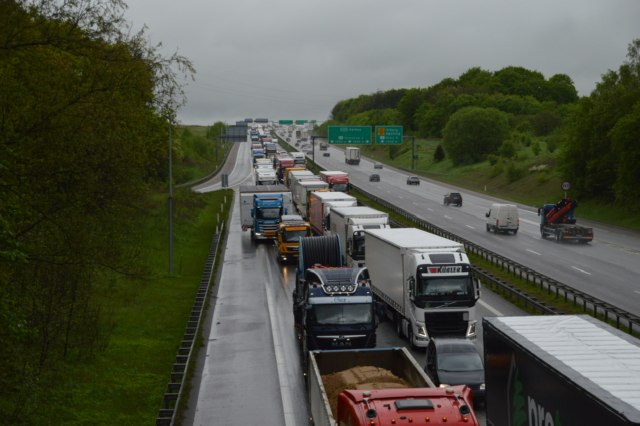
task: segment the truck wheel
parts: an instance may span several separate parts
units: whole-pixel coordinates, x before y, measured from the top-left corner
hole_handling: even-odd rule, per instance
[[[490,232],[490,228],[488,224],[486,224],[486,231],[489,232]]]
[[[496,234],[498,234],[498,230],[497,226],[494,226],[493,229],[494,234],[498,235]]]
[[[561,235],[561,231],[557,230],[555,234],[555,239],[557,244],[561,243],[562,240]]]
[[[403,337],[402,328],[402,318],[398,313],[395,317],[396,329],[396,331],[399,337]]]
[[[516,235],[518,231],[518,229],[512,231],[514,236],[515,235]]]

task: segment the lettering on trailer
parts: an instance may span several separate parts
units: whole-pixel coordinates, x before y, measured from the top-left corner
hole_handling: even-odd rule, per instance
[[[434,267],[429,267],[427,268],[430,274],[431,273],[462,273],[463,271],[463,267],[461,266],[436,266]]]

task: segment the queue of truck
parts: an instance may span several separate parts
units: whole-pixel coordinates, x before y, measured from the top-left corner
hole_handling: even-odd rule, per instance
[[[418,229],[390,227],[388,214],[368,207],[357,207],[357,200],[331,184],[340,184],[329,177],[348,175],[342,172],[326,172],[317,175],[280,155],[272,163],[278,177],[287,185],[241,187],[241,219],[243,227],[252,228],[252,239],[274,238],[280,261],[297,261],[293,306],[294,324],[304,361],[312,425],[373,425],[415,423],[480,425],[474,413],[474,392],[479,392],[486,407],[488,425],[568,425],[575,424],[640,425],[640,343],[634,338],[588,316],[564,316],[500,317],[483,319],[485,383],[475,384],[473,390],[465,383],[435,383],[425,372],[440,369],[447,362],[453,364],[451,354],[431,354],[423,369],[404,348],[376,348],[378,323],[389,320],[414,349],[432,347],[434,342],[467,341],[476,339],[475,307],[481,297],[480,280],[475,278],[463,244]],[[570,217],[577,203],[567,199],[541,209],[541,233],[552,232],[560,239],[579,237],[590,241],[588,231],[565,231],[576,228]],[[494,204],[487,215],[487,231],[517,233],[519,222],[515,206]]]

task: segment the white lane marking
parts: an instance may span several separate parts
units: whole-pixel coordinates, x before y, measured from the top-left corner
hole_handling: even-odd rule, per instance
[[[635,292],[640,294],[640,291],[635,291]]]
[[[276,325],[276,308],[274,299],[268,281],[264,281],[266,292],[270,322],[277,365],[277,369],[280,386],[280,390],[284,415],[284,422],[285,426],[294,426],[295,422],[295,418],[290,397],[291,390],[286,373],[287,369],[282,355],[284,348],[280,340],[279,331]],[[266,272],[266,276],[271,278],[271,269],[268,261],[265,256]]]
[[[489,305],[485,302],[480,299],[478,299],[478,303],[485,307],[487,309],[492,312],[498,316],[504,316],[504,314]]]
[[[433,212],[435,210],[428,208],[427,207],[428,210]]]
[[[539,225],[541,223],[532,221],[526,219],[520,218],[520,221],[523,222],[524,222],[535,225]]]
[[[404,198],[401,196],[397,196],[402,199]]]
[[[413,202],[414,205],[419,205],[419,203]]]
[[[581,269],[574,266],[572,266],[572,268],[584,273],[589,275],[593,275],[592,274]]]
[[[536,252],[529,249],[526,250],[537,255],[541,255],[541,254]]]
[[[445,214],[445,218],[447,218],[451,220],[452,220],[452,218],[446,215]]]
[[[469,225],[465,225],[468,227],[472,229],[476,229],[475,228]]]

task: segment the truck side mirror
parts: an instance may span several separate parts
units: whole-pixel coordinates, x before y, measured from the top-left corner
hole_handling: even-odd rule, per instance
[[[542,215],[541,214],[541,210],[539,207],[537,210],[538,216]]]
[[[353,243],[352,239],[350,237],[347,241],[346,250],[348,255],[350,256],[352,255]]]
[[[386,317],[386,308],[384,303],[380,302],[376,302],[377,314],[379,322],[380,323],[384,322]]]
[[[415,290],[415,279],[414,277],[410,277],[408,280],[409,288],[409,296],[410,300],[414,300]]]
[[[477,300],[480,298],[481,292],[480,288],[481,286],[481,282],[479,278],[474,278],[475,285],[476,289],[476,295],[475,299]]]
[[[488,218],[489,216],[490,218],[490,210],[489,212],[484,215]]]

